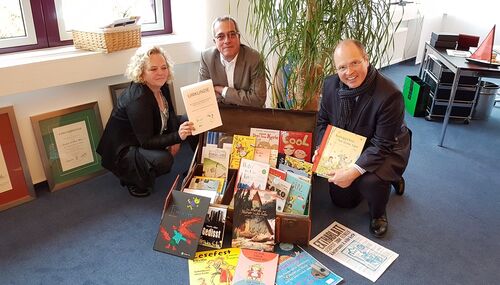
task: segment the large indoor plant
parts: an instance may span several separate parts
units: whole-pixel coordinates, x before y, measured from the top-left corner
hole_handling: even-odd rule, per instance
[[[388,46],[392,44],[392,33],[393,27],[388,1],[382,0],[248,0],[248,14],[246,26],[264,56],[266,63],[266,75],[271,87],[273,107],[283,107],[289,109],[317,109],[317,104],[324,76],[335,73],[335,69],[332,58],[333,49],[340,39],[355,38],[365,44],[372,63],[378,63],[384,54]]]

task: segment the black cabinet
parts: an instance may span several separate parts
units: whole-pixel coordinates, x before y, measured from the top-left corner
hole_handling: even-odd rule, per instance
[[[427,83],[430,87],[429,97],[427,101],[426,114],[426,119],[430,120],[438,118],[444,118],[450,96],[454,77],[454,73],[433,56],[428,56],[425,62],[422,77],[423,81]],[[471,118],[477,95],[478,77],[470,76],[460,76],[459,83],[455,96],[450,116],[450,118],[461,119],[468,123]]]

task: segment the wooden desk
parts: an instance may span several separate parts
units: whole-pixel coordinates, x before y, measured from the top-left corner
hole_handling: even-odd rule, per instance
[[[461,76],[474,76],[479,77],[479,83],[482,79],[482,77],[493,78],[500,78],[500,69],[497,67],[490,67],[486,65],[473,64],[468,62],[465,58],[459,57],[448,56],[445,48],[436,48],[432,46],[427,42],[426,42],[424,50],[424,60],[420,66],[419,77],[423,79],[423,67],[425,62],[427,62],[429,55],[433,55],[455,74],[450,96],[443,123],[440,141],[438,146],[443,146],[444,139],[452,108],[460,77]],[[478,87],[476,92],[480,92]]]

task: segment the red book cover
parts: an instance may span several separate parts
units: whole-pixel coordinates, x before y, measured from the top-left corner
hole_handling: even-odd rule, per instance
[[[285,155],[289,155],[306,161],[311,163],[312,143],[312,133],[308,132],[288,131],[280,131],[280,136],[279,145],[278,149],[279,155],[278,163],[284,163],[284,159]]]

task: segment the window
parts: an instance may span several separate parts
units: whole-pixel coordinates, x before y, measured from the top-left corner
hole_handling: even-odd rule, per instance
[[[0,0],[0,53],[50,47],[71,44],[71,29],[78,28],[97,28],[105,26],[114,20],[131,16],[139,16],[143,35],[159,34],[172,32],[170,9],[170,0],[48,0]]]

